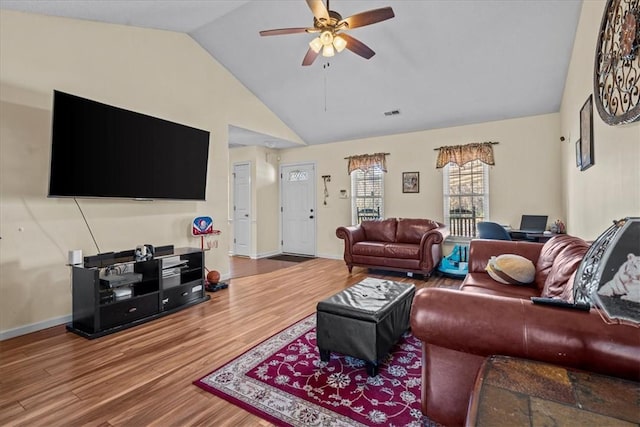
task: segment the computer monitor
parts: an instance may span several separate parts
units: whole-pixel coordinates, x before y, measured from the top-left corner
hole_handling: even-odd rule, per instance
[[[548,216],[544,215],[522,215],[521,220],[520,226],[518,231],[532,233],[541,233],[545,231],[547,222]]]

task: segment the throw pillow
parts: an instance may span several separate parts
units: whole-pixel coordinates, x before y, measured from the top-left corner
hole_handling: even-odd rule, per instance
[[[487,265],[486,270],[493,279],[503,284],[524,285],[534,282],[536,272],[534,264],[528,258],[513,254],[503,254],[503,255],[491,257]]]

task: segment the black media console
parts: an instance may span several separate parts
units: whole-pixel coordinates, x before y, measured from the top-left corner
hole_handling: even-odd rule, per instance
[[[123,330],[211,299],[204,290],[204,254],[201,249],[191,248],[181,248],[175,249],[171,246],[157,248],[154,258],[144,261],[135,261],[134,251],[102,254],[85,258],[84,266],[72,266],[72,286],[73,318],[67,329],[88,339],[92,339]]]

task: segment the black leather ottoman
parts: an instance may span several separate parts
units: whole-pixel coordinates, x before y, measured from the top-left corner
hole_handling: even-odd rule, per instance
[[[328,361],[331,350],[367,361],[367,373],[371,376],[377,376],[379,368],[379,363],[409,327],[409,318],[411,306],[415,292],[415,285],[372,278],[368,278],[322,301],[317,304],[317,343],[322,361]]]

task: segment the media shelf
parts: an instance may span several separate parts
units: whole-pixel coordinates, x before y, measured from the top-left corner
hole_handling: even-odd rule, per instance
[[[171,246],[166,246],[157,250],[155,258],[144,261],[135,261],[134,251],[102,254],[85,258],[84,266],[72,266],[72,290],[73,312],[72,322],[66,326],[68,330],[89,339],[95,338],[123,330],[175,312],[210,299],[204,291],[204,254],[201,249],[191,248],[181,248],[175,249]]]

